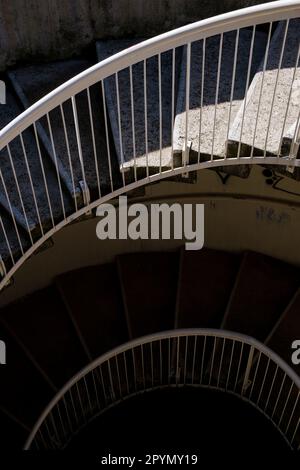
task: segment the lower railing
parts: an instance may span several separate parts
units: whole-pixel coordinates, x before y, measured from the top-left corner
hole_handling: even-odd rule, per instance
[[[134,340],[111,351],[94,361],[74,377],[55,397],[40,417],[26,443],[25,449],[63,449],[78,432],[96,417],[125,399],[146,391],[168,387],[203,387],[220,390],[239,396],[250,403],[272,421],[292,449],[300,450],[300,379],[282,359],[265,346],[256,340],[247,336],[222,330],[204,329],[188,329],[159,333]]]

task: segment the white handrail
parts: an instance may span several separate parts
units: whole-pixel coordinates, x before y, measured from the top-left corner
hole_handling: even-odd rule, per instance
[[[59,404],[64,397],[76,384],[102,365],[119,356],[127,351],[131,351],[140,346],[173,338],[202,337],[207,338],[211,337],[217,339],[229,340],[233,343],[236,342],[241,344],[250,346],[255,353],[265,356],[273,364],[286,375],[300,392],[300,378],[286,362],[273,351],[259,341],[249,336],[239,333],[224,330],[208,328],[199,329],[191,328],[187,328],[156,333],[132,340],[122,345],[115,348],[96,359],[85,367],[72,378],[66,384],[56,395],[45,409],[33,428],[31,433],[26,442],[24,449],[29,449],[36,435],[43,423],[57,404]],[[251,360],[253,360],[253,351],[251,355]]]

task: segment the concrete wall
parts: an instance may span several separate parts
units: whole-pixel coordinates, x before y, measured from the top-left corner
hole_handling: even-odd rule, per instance
[[[65,58],[78,54],[87,47],[93,43],[94,39],[105,37],[152,36],[179,26],[224,12],[247,6],[265,2],[258,0],[119,0],[0,0],[0,71],[19,62],[27,62]]]

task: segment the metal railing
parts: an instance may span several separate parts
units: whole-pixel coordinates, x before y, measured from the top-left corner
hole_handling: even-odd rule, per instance
[[[206,329],[186,329],[159,333],[134,340],[107,353],[91,363],[66,384],[45,410],[34,427],[25,445],[25,449],[60,449],[66,447],[75,434],[102,413],[126,399],[143,392],[167,387],[203,387],[220,390],[240,397],[250,403],[267,417],[273,423],[292,449],[300,449],[300,379],[280,357],[258,341],[245,335],[222,330]]]
[[[277,153],[269,154],[267,148],[255,153],[255,136],[263,131],[258,120],[260,104],[263,94],[263,81],[267,74],[270,43],[275,23],[279,21],[286,22],[280,48],[280,55],[273,90],[273,100],[267,116],[268,125],[264,133],[267,141],[277,89],[283,64],[282,59],[289,40],[288,32],[292,19],[300,16],[300,0],[286,0],[252,7],[211,18],[168,32],[116,54],[86,70],[57,88],[34,104],[0,131],[0,145],[1,159],[5,158],[10,166],[9,182],[4,172],[0,172],[0,178],[6,215],[0,218],[2,245],[6,249],[1,254],[2,289],[21,265],[49,238],[67,224],[89,212],[100,204],[147,183],[205,168],[256,163],[283,165],[293,168],[300,166],[298,158],[300,107],[296,102],[298,112],[288,156],[281,155],[281,145],[293,100],[293,91],[297,82],[299,52],[289,81],[283,121],[278,129],[279,144]],[[268,38],[264,47],[260,97],[254,122],[255,127],[252,146],[248,155],[244,156],[242,138],[245,127],[245,111],[253,70],[256,44],[259,40],[259,27],[264,29]],[[243,106],[241,110],[241,127],[235,156],[228,155],[228,142],[240,63],[245,60],[246,51],[239,51],[239,42],[245,30],[249,37],[243,95],[238,97]],[[37,182],[32,174],[29,150],[24,137],[28,131],[32,132],[41,178],[38,189],[44,188],[48,219],[41,212],[40,201],[37,196]],[[210,38],[217,38],[214,96],[207,102],[205,78],[208,65],[205,59]],[[199,90],[199,112],[198,147],[191,150],[190,137],[191,95],[197,86]],[[225,44],[230,34],[234,41],[231,78],[227,86],[227,98],[221,98],[221,86],[225,80],[223,74]],[[148,76],[149,62],[156,60],[157,115],[153,116],[149,107],[149,82],[154,79]],[[177,81],[177,56],[180,52],[184,69],[184,84],[182,109],[177,109],[176,99]],[[45,138],[48,142],[48,153],[52,160],[56,176],[56,202],[53,204],[53,187],[49,185],[49,177],[43,149]],[[174,125],[179,112],[183,117],[183,133],[180,137],[179,163],[174,156]],[[112,97],[105,86],[113,83],[115,96],[115,136],[111,137],[108,101]],[[201,79],[196,83],[192,71],[196,47],[202,50]],[[208,105],[212,108],[212,134],[208,137],[201,127],[205,120],[203,115]],[[215,153],[217,138],[220,133],[219,122],[225,123],[224,143],[226,151],[221,155]],[[96,137],[99,111],[103,124],[100,130],[105,149],[100,156]],[[89,127],[89,133],[81,131],[80,105],[84,95],[86,102],[85,124]],[[156,166],[151,164],[151,140],[155,133],[158,137]],[[143,131],[137,135],[136,108],[143,109]],[[226,114],[219,117],[217,108],[222,99],[228,103]],[[142,80],[137,91],[135,69],[140,67]],[[73,197],[72,208],[66,204],[66,187]],[[24,160],[25,175],[18,175],[19,159]],[[93,161],[86,159],[86,145],[92,149]],[[60,151],[63,139],[65,162],[62,166]],[[170,94],[167,114],[164,102],[166,93]],[[119,155],[120,166],[115,167],[115,152]],[[150,126],[152,121],[157,123],[156,134]],[[17,211],[24,223],[20,229]],[[210,148],[203,151],[203,138],[205,146],[210,142]],[[76,141],[75,147],[70,140],[71,133]],[[143,160],[143,171],[140,170],[139,160]],[[145,149],[138,154],[137,145]],[[29,181],[24,190],[24,177]],[[166,75],[166,61],[170,70]],[[21,151],[21,155],[16,153],[17,146]],[[124,93],[128,98],[124,106]],[[165,167],[166,154],[169,164]],[[91,181],[95,188],[91,192]],[[7,224],[11,226],[12,236]],[[17,199],[17,208],[13,205]]]

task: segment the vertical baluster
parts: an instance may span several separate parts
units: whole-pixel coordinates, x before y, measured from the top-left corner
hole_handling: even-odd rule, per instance
[[[143,63],[144,84],[144,112],[145,118],[144,116],[145,122],[145,141],[146,161],[146,168],[147,166],[146,173],[148,179],[149,177],[149,167],[148,146],[148,120],[147,99],[147,67],[146,60],[144,60]]]
[[[234,391],[236,391],[240,369],[241,363],[243,352],[244,347],[244,343],[241,343],[241,348],[237,371],[236,376],[234,387]]]
[[[174,160],[173,156],[174,150],[174,129],[175,109],[175,69],[176,55],[176,51],[174,47],[172,50],[172,85],[171,106],[171,154],[172,156],[171,161],[171,165],[172,171],[174,168]]]
[[[204,361],[206,349],[206,345],[207,337],[206,335],[204,338],[204,341],[203,350],[201,363],[200,380],[200,386],[203,382],[203,378],[204,366]]]
[[[162,349],[162,344],[160,339],[159,342],[159,348],[160,364],[160,385],[163,385],[163,366]]]
[[[271,107],[269,116],[267,129],[264,148],[264,157],[266,157],[267,150],[267,146],[269,133],[270,125],[272,117],[273,110],[276,94],[279,76],[282,64],[283,57],[286,41],[287,34],[289,25],[289,19],[288,21],[287,19],[285,28],[283,41],[281,49],[279,63],[276,75],[275,83],[272,98]]]
[[[101,407],[99,397],[97,383],[95,377],[95,372],[97,376],[98,375],[96,370],[92,370],[93,383],[96,397],[96,400],[99,412],[101,409]]]
[[[125,376],[127,391],[128,396],[130,392],[128,377],[127,364],[125,352],[124,351],[123,356],[124,364]]]
[[[42,157],[40,145],[36,127],[36,123],[34,122],[33,124],[34,134],[36,142],[38,153],[40,165],[41,169],[46,193],[47,201],[50,213],[52,225],[53,227],[55,226],[53,214],[52,207],[50,199],[48,186],[43,162]]]
[[[150,342],[150,359],[151,373],[151,377],[152,389],[154,386],[154,372],[153,355],[153,342]]]
[[[227,130],[226,145],[225,156],[225,160],[227,157],[228,149],[228,145],[230,126],[231,122],[232,106],[235,85],[236,73],[237,59],[239,43],[240,33],[240,29],[237,29],[236,34],[235,44],[234,59],[233,63],[232,80],[231,84],[230,101],[228,120]]]
[[[66,215],[62,190],[62,188],[60,176],[59,172],[57,156],[53,137],[52,128],[49,113],[47,113],[46,117],[48,126],[51,144],[52,149],[55,163],[56,173],[57,178],[59,187],[59,189],[61,204],[64,219],[66,219]]]
[[[281,396],[282,390],[287,376],[285,372],[284,374],[284,377],[281,383],[280,389],[277,395],[277,398],[271,415],[271,419],[273,419],[275,412],[276,411],[280,396]]]
[[[230,377],[232,364],[236,341],[234,340],[232,340],[232,345],[231,352],[230,361],[227,374],[227,377],[225,389],[228,390],[229,379]]]
[[[0,171],[0,178],[3,188],[4,188],[5,196],[7,200],[9,207],[9,211],[12,218],[13,223],[16,233],[18,241],[21,251],[22,255],[24,255],[23,245],[22,245],[18,228],[15,218],[15,216],[13,208],[12,208],[10,199],[8,193],[7,189],[2,173],[1,168]]]
[[[115,75],[116,94],[117,98],[117,112],[118,120],[119,140],[120,151],[121,161],[121,170],[122,176],[123,186],[125,186],[124,164],[123,144],[122,133],[121,114],[120,103],[119,88],[118,71]]]
[[[141,344],[141,351],[142,367],[142,373],[143,381],[144,391],[146,388],[145,371],[144,354],[144,346],[145,345]]]
[[[65,116],[63,108],[63,107],[62,103],[60,106],[60,110],[62,118],[63,127],[65,140],[67,150],[68,160],[70,170],[72,185],[73,191],[73,195],[75,207],[76,212],[78,209],[76,193],[74,176],[72,163],[70,149],[69,141],[66,124],[65,120]]]
[[[176,385],[178,385],[179,381],[180,374],[179,367],[179,355],[180,341],[180,337],[178,337],[177,340],[177,350],[176,367]]]
[[[21,205],[28,233],[32,246],[33,244],[33,240],[28,220],[25,208],[24,203],[19,184],[15,169],[15,168],[9,144],[7,144],[7,149],[11,168],[13,173],[14,179],[16,185],[18,196],[20,200]]]
[[[118,357],[116,354],[115,357],[116,367],[117,373],[118,385],[121,399],[123,396],[121,382],[119,368],[118,361]]]
[[[223,33],[221,33],[219,48],[218,63],[217,76],[216,91],[215,96],[214,117],[213,125],[212,140],[211,161],[213,161],[213,155],[215,134],[216,122],[217,109],[219,93],[220,77],[221,70],[221,66],[223,47]]]
[[[216,345],[216,337],[214,337],[213,352],[211,360],[211,364],[209,376],[209,385],[211,385],[211,381],[212,375],[214,364],[215,355]]]
[[[223,359],[225,346],[226,339],[224,338],[223,337],[223,342],[222,346],[221,357],[219,367],[217,381],[217,388],[219,388],[220,379],[221,371],[223,363]]]
[[[5,240],[9,253],[11,260],[13,264],[14,266],[15,264],[15,260],[12,251],[11,246],[9,242],[6,230],[4,226],[3,221],[1,215],[0,216],[0,223],[4,236]]]
[[[258,406],[262,393],[262,392],[264,388],[265,382],[269,368],[270,362],[270,358],[268,358],[267,365],[264,376],[260,390],[260,392],[256,403],[257,403]]]
[[[293,72],[292,81],[290,87],[286,109],[282,128],[281,133],[278,151],[277,156],[278,160],[280,157],[280,155],[282,144],[284,133],[286,123],[292,94],[293,87],[298,69],[298,65],[300,52],[300,46],[299,44],[298,49],[297,58]]]
[[[184,386],[186,382],[187,363],[188,347],[188,341],[189,337],[187,335],[186,337],[185,351],[184,368],[183,378],[183,382]]]
[[[265,405],[264,409],[266,412],[266,410],[268,406],[273,389],[275,380],[277,375],[278,370],[278,366],[277,364],[276,368],[272,381],[270,389],[268,395]]]
[[[134,349],[132,349],[132,353],[133,367],[134,376],[134,380],[135,392],[137,389],[137,384],[136,367],[135,356]]]
[[[243,109],[241,125],[240,137],[238,145],[238,151],[237,156],[238,160],[240,158],[241,146],[243,134],[244,121],[246,108],[248,92],[252,62],[254,44],[256,29],[256,25],[254,25],[253,28],[251,41],[249,57],[248,65],[246,82],[245,91],[245,95],[243,103]]]
[[[293,419],[295,410],[297,406],[300,394],[300,391],[298,391],[297,398],[295,401],[291,412],[290,417],[287,424],[285,431],[285,435],[287,436],[292,420]]]
[[[284,416],[284,415],[287,405],[288,402],[293,388],[294,384],[292,381],[291,384],[287,398],[281,414],[280,417],[278,424],[278,428],[280,428],[281,423]]]
[[[113,400],[116,400],[116,396],[114,388],[114,385],[112,375],[111,369],[110,360],[107,361],[109,376],[109,378],[111,390],[111,395]]]
[[[292,446],[295,438],[300,425],[300,416],[297,423],[298,424],[296,424],[294,432],[290,441],[290,442]],[[300,444],[298,448],[297,450],[299,450]]]
[[[189,117],[190,85],[191,63],[191,43],[188,43],[187,45],[186,58],[187,56],[186,65],[186,88],[185,93],[186,91],[185,98],[185,135],[184,139],[183,158],[183,166],[187,166],[189,164],[188,151],[189,153],[188,147]]]
[[[98,190],[99,198],[101,198],[101,188],[99,171],[98,162],[98,158],[96,145],[94,127],[94,121],[92,108],[90,94],[90,90],[88,86],[87,91],[88,106],[89,112],[89,117],[91,130],[92,142],[94,158],[97,182],[97,186]]]
[[[268,59],[269,53],[269,49],[271,38],[272,29],[273,23],[271,22],[269,26],[268,36],[265,54],[264,57],[262,76],[259,98],[256,116],[255,121],[255,126],[254,130],[253,139],[251,150],[251,158],[253,157],[253,153],[254,151],[256,134],[258,122],[261,103],[262,94],[263,90],[265,75]]]
[[[89,200],[89,196],[87,196],[88,192],[88,188],[86,178],[83,155],[81,140],[79,125],[78,115],[77,110],[76,100],[75,96],[72,96],[71,98],[73,114],[75,129],[76,138],[78,153],[80,164],[83,181],[84,187],[84,195],[83,197],[85,205],[88,205],[90,201]]]
[[[194,349],[193,354],[192,371],[192,384],[194,384],[194,380],[195,364],[196,358],[197,342],[197,337],[195,334],[194,339]]]
[[[85,414],[84,407],[82,401],[81,395],[79,389],[78,382],[76,382],[75,387],[77,392],[78,400],[81,410],[82,414],[82,418],[85,422]]]
[[[89,408],[91,412],[92,410],[92,405],[90,397],[89,387],[87,385],[86,381],[86,377],[83,377],[83,379],[85,387],[86,393],[88,400]]]
[[[28,162],[27,153],[25,147],[22,133],[20,133],[19,138],[20,136],[21,145],[25,162],[26,168],[28,174],[30,185],[31,191],[33,196],[34,204],[38,219],[38,221],[40,228],[42,236],[44,236],[44,231],[41,220],[39,209],[37,202],[36,195],[32,179],[32,177],[30,169]]]
[[[103,80],[101,82],[102,97],[103,103],[104,120],[105,128],[106,145],[107,149],[107,155],[109,170],[110,180],[111,192],[113,192],[114,188],[112,174],[111,156],[110,149],[110,142],[108,128],[107,113],[105,92]]]
[[[134,104],[133,83],[133,79],[132,66],[131,64],[129,68],[130,76],[130,87],[131,107],[131,111],[132,131],[132,141],[133,147],[134,167],[134,178],[136,182],[137,180],[137,176],[136,155],[136,151],[135,130],[135,111]]]
[[[202,122],[202,113],[203,103],[204,87],[205,71],[205,67],[206,47],[206,38],[203,39],[202,48],[202,58],[201,79],[201,92],[200,105],[199,126],[199,135],[198,156],[198,163],[200,163],[201,149],[201,142]]]
[[[160,148],[159,153],[160,157],[160,169],[159,171],[161,175],[162,169],[162,144],[163,146],[162,139],[162,94],[161,75],[161,53],[159,53],[158,56],[158,73],[159,93],[159,136]]]

